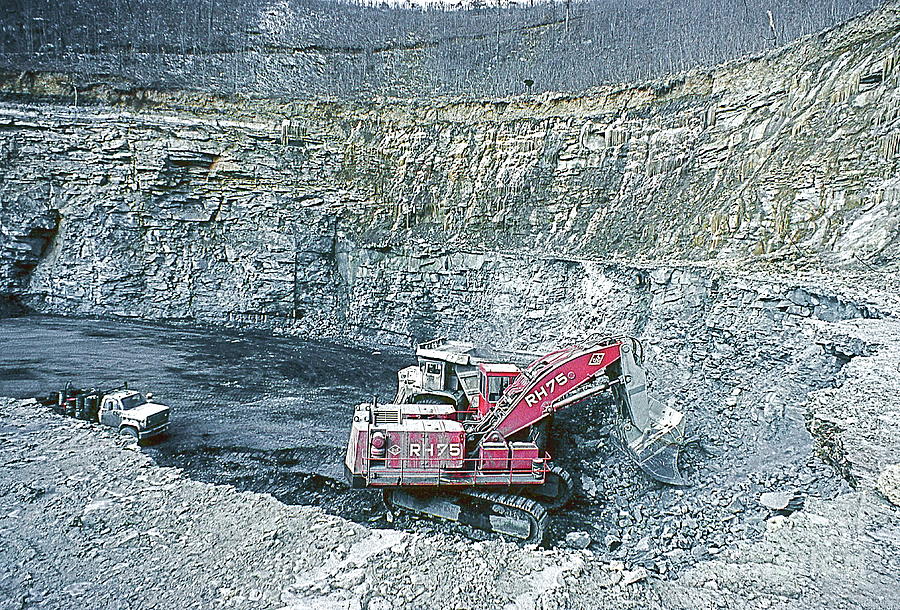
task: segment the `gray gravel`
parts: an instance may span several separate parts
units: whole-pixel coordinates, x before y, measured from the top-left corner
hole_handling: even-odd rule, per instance
[[[620,472],[621,478],[601,477],[586,467],[580,477],[593,480],[571,514],[559,516],[566,544],[553,548],[537,548],[491,538],[474,540],[471,532],[425,520],[396,523],[393,529],[368,527],[324,512],[319,507],[286,505],[267,495],[193,481],[178,469],[159,467],[148,454],[126,447],[110,432],[86,423],[58,417],[22,401],[4,400],[0,412],[0,608],[44,607],[141,608],[620,608],[845,608],[890,609],[900,607],[900,512],[897,505],[896,462],[898,386],[890,385],[900,360],[900,334],[892,319],[812,322],[833,345],[856,345],[856,354],[839,371],[838,385],[812,391],[807,417],[825,420],[844,407],[842,425],[821,436],[814,426],[810,452],[801,460],[734,472],[753,452],[731,450],[730,434],[745,433],[741,426],[719,430],[715,446],[686,455],[693,486],[683,490],[655,488],[607,451],[605,437],[570,447],[570,461],[593,451],[601,473]],[[790,404],[755,423],[776,436]],[[873,376],[894,392],[870,393]],[[727,420],[742,424],[754,418],[734,415]],[[848,445],[855,439],[878,439],[878,443]],[[847,404],[855,405],[855,416],[845,414]]]

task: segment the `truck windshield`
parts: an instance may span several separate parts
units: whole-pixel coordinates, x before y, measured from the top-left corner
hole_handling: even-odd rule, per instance
[[[489,390],[488,399],[492,404],[498,401],[502,393],[510,383],[511,379],[510,377],[500,376],[489,377],[488,390]]]
[[[137,407],[142,405],[147,402],[141,394],[135,394],[130,396],[122,398],[121,401],[123,409],[129,409]]]

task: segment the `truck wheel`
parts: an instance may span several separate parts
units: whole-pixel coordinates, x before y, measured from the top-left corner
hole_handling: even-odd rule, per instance
[[[137,442],[139,438],[137,430],[132,427],[128,426],[123,426],[119,431],[119,435],[129,441]]]

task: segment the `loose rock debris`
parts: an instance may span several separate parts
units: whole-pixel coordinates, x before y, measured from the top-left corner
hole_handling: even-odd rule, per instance
[[[614,485],[592,477],[605,504],[582,503],[568,519],[588,526],[585,515],[611,507],[617,529],[600,537],[580,528],[566,532],[563,546],[539,548],[491,538],[472,540],[476,534],[423,519],[411,524],[400,518],[393,529],[374,529],[324,512],[320,507],[287,505],[266,494],[237,491],[234,487],[191,481],[181,469],[157,466],[149,456],[105,430],[35,409],[33,404],[4,399],[0,413],[0,608],[41,607],[151,608],[192,607],[265,608],[618,608],[628,604],[648,608],[818,608],[851,598],[850,608],[898,608],[898,509],[881,495],[891,489],[892,465],[881,470],[878,487],[837,487],[828,495],[805,494],[802,509],[781,515],[797,497],[793,486],[836,477],[818,467],[785,480],[770,475],[746,485],[708,489],[702,482],[684,490],[641,490],[642,497],[620,488],[627,476]],[[848,324],[846,329],[880,336],[880,348],[869,358],[897,361],[900,351],[891,323]],[[848,369],[841,386],[817,397],[816,408],[823,412],[845,401],[857,384],[853,369]],[[672,502],[659,506],[637,498],[669,493]],[[890,413],[898,398],[888,397],[872,407]],[[721,534],[733,527],[747,535],[726,539]],[[585,445],[593,452],[602,439]],[[713,526],[715,518],[731,526]]]

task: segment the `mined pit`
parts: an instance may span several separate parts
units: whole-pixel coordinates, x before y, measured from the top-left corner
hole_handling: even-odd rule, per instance
[[[647,292],[604,322],[612,329],[641,324],[655,395],[686,413],[688,440],[680,462],[689,486],[680,489],[652,482],[622,453],[612,432],[615,412],[610,396],[595,399],[564,410],[556,418],[551,452],[574,476],[581,489],[575,503],[555,517],[547,544],[564,547],[567,536],[587,533],[595,550],[663,575],[715,556],[738,541],[758,539],[774,510],[759,503],[762,492],[788,493],[797,508],[808,498],[830,499],[849,489],[837,470],[820,458],[808,428],[807,393],[834,386],[841,369],[855,353],[846,354],[826,340],[817,340],[813,330],[820,321],[876,317],[870,309],[794,286],[746,281],[687,269],[657,270],[618,275],[635,278],[632,292]],[[390,525],[378,492],[348,490],[342,479],[342,462],[352,406],[376,396],[384,402],[394,395],[396,370],[414,361],[412,349],[349,347],[235,328],[230,330],[106,320],[81,320],[52,317],[22,317],[0,321],[5,353],[0,395],[30,397],[66,384],[112,386],[127,378],[174,407],[176,415],[170,438],[145,449],[159,464],[181,468],[192,479],[270,494],[288,504],[309,504],[365,525],[419,531],[457,531],[476,539],[491,539],[481,531],[402,514]]]
[[[557,414],[555,454],[580,480],[582,490],[571,508],[556,515],[546,549],[537,549],[465,527],[406,516],[387,523],[378,494],[348,490],[338,477],[350,408],[356,401],[393,394],[395,370],[412,358],[410,348],[376,348],[302,340],[271,331],[37,316],[3,319],[0,395],[27,396],[70,381],[118,384],[125,371],[176,408],[172,435],[134,456],[112,434],[97,426],[8,402],[3,407],[0,533],[7,539],[0,589],[8,599],[52,607],[83,602],[98,607],[145,606],[140,590],[150,582],[168,582],[161,606],[262,607],[456,607],[560,608],[617,607],[634,603],[648,608],[741,607],[815,608],[852,595],[854,608],[895,608],[897,510],[885,498],[897,497],[896,483],[881,471],[896,454],[900,388],[900,324],[893,318],[894,296],[874,289],[855,302],[856,290],[833,285],[827,292],[773,278],[742,278],[683,268],[625,274],[647,295],[620,309],[641,323],[655,395],[686,412],[690,441],[681,458],[688,486],[678,489],[652,483],[616,449],[611,433],[612,404],[608,399],[585,403]],[[122,563],[124,557],[132,570],[112,580],[94,582],[89,575]],[[217,549],[216,571],[196,554],[211,544]],[[52,574],[44,569],[52,555],[71,558]],[[866,394],[878,373],[878,400]],[[234,557],[253,557],[252,570]],[[184,573],[203,584],[187,587]],[[854,404],[856,418],[847,417],[846,404]],[[462,566],[478,566],[477,579]],[[810,587],[824,577],[833,585]]]
[[[0,608],[258,608],[382,610],[392,608],[900,609],[900,266],[900,2],[892,0],[864,16],[756,56],[658,81],[602,87],[580,94],[525,94],[503,99],[281,99],[165,89],[109,77],[101,64],[90,74],[0,71],[0,317],[0,397],[0,432]],[[351,408],[362,400],[393,397],[396,370],[412,362],[414,342],[444,336],[504,351],[539,353],[623,334],[643,340],[653,396],[685,413],[689,440],[680,459],[688,485],[679,489],[650,482],[615,446],[608,396],[558,413],[552,450],[581,486],[574,504],[556,515],[545,547],[536,548],[460,526],[404,515],[388,522],[377,492],[346,490],[340,473]],[[174,406],[170,438],[138,451],[100,427],[54,415],[18,398],[49,393],[63,384],[115,385],[126,379]]]

